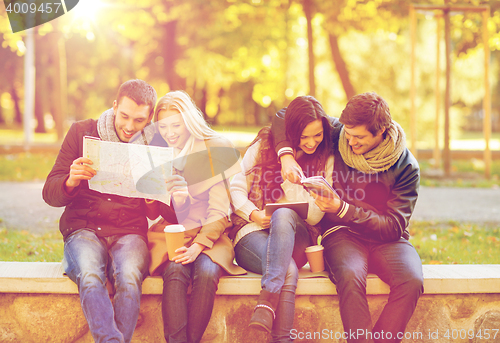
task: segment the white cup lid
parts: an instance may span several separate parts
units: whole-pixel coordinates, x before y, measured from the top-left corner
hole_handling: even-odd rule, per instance
[[[325,248],[321,245],[313,245],[315,246],[310,246],[305,249],[305,252],[311,252],[320,251],[324,249]]]
[[[164,232],[172,233],[183,232],[185,231],[185,229],[183,225],[177,224],[175,225],[169,225],[164,228]]]

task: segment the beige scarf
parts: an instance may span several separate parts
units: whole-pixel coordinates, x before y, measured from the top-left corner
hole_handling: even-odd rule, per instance
[[[388,170],[398,160],[405,149],[405,133],[399,124],[394,121],[393,120],[391,125],[386,132],[386,138],[376,147],[362,155],[354,154],[345,136],[344,127],[341,131],[339,141],[339,150],[344,162],[350,167],[367,174],[374,174]]]
[[[97,126],[99,137],[104,141],[117,142],[121,142],[115,130],[115,117],[114,112],[112,107],[101,114],[97,122]],[[130,143],[142,145],[148,145],[151,141],[154,135],[155,131],[154,125],[148,123],[144,129],[139,133],[135,134],[129,142]]]

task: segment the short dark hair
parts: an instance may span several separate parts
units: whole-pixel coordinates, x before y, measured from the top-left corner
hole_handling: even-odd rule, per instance
[[[392,120],[388,104],[384,99],[374,92],[368,92],[353,96],[348,102],[339,119],[342,124],[349,127],[365,125],[367,130],[374,136],[383,128],[388,129],[390,126]]]
[[[153,114],[157,99],[157,94],[154,88],[146,82],[142,80],[138,79],[133,79],[125,82],[121,85],[118,91],[116,99],[118,105],[123,97],[127,97],[134,101],[138,105],[145,105],[149,106],[150,110],[150,115]]]

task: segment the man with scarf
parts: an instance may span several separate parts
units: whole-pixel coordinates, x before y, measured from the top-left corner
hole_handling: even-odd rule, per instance
[[[130,342],[139,316],[140,301],[142,290],[142,282],[148,271],[149,255],[146,239],[148,224],[144,199],[122,197],[117,195],[101,193],[89,189],[88,181],[97,173],[92,167],[92,161],[83,157],[83,136],[92,136],[105,141],[147,145],[155,134],[151,122],[157,97],[155,89],[142,80],[129,80],[121,85],[112,108],[104,112],[98,120],[91,119],[75,122],[68,131],[54,165],[46,180],[43,190],[43,198],[49,205],[57,207],[66,206],[59,224],[64,240],[64,253],[63,266],[67,275],[77,284],[83,311],[95,342]],[[106,286],[107,280],[115,291],[112,302]]]
[[[339,119],[330,118],[333,129],[334,159],[333,186],[338,194],[329,196],[313,194],[320,209],[326,213],[321,223],[325,264],[331,280],[336,285],[344,331],[348,342],[400,342],[404,336],[405,328],[415,309],[419,297],[423,291],[423,278],[421,261],[417,252],[409,242],[408,224],[417,200],[420,174],[418,163],[405,145],[405,134],[399,124],[392,120],[387,102],[375,93],[364,93],[351,97]],[[286,140],[280,115],[285,111],[279,111],[273,121],[273,133],[276,138],[276,149],[281,160],[283,176],[294,182],[300,182],[300,168],[294,159],[294,153]],[[366,279],[368,273],[374,273],[391,287],[388,301],[373,327],[366,297]]]

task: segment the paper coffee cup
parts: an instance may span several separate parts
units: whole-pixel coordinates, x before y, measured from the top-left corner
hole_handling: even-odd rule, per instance
[[[176,250],[184,245],[184,238],[185,228],[181,225],[169,225],[164,228],[164,230],[169,260],[172,261],[175,256],[180,255],[174,252]]]
[[[324,247],[321,245],[313,245],[315,246],[310,246],[305,249],[305,252],[310,266],[311,272],[319,272],[324,271],[324,266],[323,253]]]

